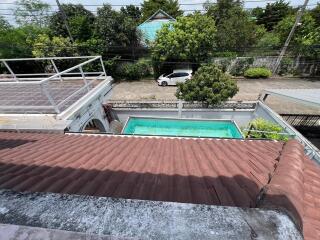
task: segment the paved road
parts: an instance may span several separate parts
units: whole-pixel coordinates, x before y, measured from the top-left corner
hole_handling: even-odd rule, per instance
[[[176,87],[159,87],[154,80],[143,80],[145,81],[126,82],[122,82],[115,85],[112,98],[114,100],[176,100],[174,94],[176,90]],[[239,92],[233,99],[238,100],[256,100],[263,89],[286,88],[320,88],[320,80],[296,79],[297,78],[285,79],[279,79],[248,80],[238,80]],[[283,113],[316,113],[320,114],[320,110],[315,108],[308,107],[279,99],[274,97],[270,97],[267,102],[274,110]]]

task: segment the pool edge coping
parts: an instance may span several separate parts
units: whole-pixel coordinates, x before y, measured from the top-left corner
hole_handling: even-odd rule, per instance
[[[129,115],[125,122],[125,123],[121,131],[121,135],[126,136],[147,136],[166,137],[171,137],[190,138],[203,138],[226,139],[237,139],[241,140],[245,139],[245,138],[241,130],[235,120],[231,119],[210,119],[190,118],[184,118],[164,117],[159,117],[143,116],[139,116]],[[233,138],[212,137],[208,137],[200,136],[202,137],[188,136],[180,136],[160,135],[154,135],[134,134],[126,134],[124,133],[124,129],[126,128],[128,123],[131,118],[135,118],[146,119],[144,118],[150,119],[154,119],[175,120],[194,121],[218,121],[222,122],[223,121],[227,122],[231,122],[233,123],[240,134],[241,136],[241,138],[237,138],[231,137]]]

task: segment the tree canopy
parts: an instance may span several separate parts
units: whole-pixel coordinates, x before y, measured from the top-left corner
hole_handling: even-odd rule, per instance
[[[227,19],[235,13],[234,9],[237,9],[238,11],[242,10],[243,4],[242,0],[217,0],[217,2],[216,3],[212,3],[208,0],[204,5],[205,10],[207,11],[207,15],[212,16],[215,20],[217,25],[219,25],[220,21]]]
[[[43,33],[43,29],[37,27],[33,25],[26,25],[15,28],[11,27],[7,29],[3,30],[3,31],[0,35],[0,58],[11,58],[28,57],[32,56],[31,49],[30,45],[28,41],[31,41],[36,38],[38,34]]]
[[[40,0],[18,0],[16,3],[16,8],[14,9],[14,13],[16,22],[20,25],[33,24],[39,26],[39,27],[43,27],[47,25],[48,16],[50,8],[49,4],[46,3]]]
[[[2,32],[6,31],[12,27],[6,19],[2,16],[0,16],[0,32]]]
[[[239,90],[236,84],[236,81],[226,74],[214,64],[208,64],[200,67],[191,80],[186,81],[185,83],[179,84],[177,89],[176,96],[178,98],[187,101],[196,101],[206,103],[210,105],[214,105],[225,101],[234,96]]]
[[[314,8],[310,11],[311,15],[315,20],[317,25],[320,26],[320,3],[317,3],[316,7]]]
[[[290,6],[289,7],[289,2],[285,2],[284,0],[280,0],[275,2],[267,4],[264,10],[261,9],[263,8],[259,8],[255,10],[253,10],[253,14],[256,18],[258,24],[262,25],[269,31],[273,30],[277,23],[287,16],[294,13],[294,9]]]
[[[130,18],[131,18],[137,22],[139,22],[141,17],[141,13],[142,15],[140,8],[133,5],[128,5],[124,7],[121,7],[120,12],[126,16]]]
[[[197,13],[193,15],[182,17],[178,17],[176,22],[164,26],[158,33],[152,51],[153,58],[157,61],[166,61],[170,60],[179,61],[187,61],[196,62],[205,61],[213,55],[214,49],[216,46],[215,39],[216,31],[215,22],[212,17]]]
[[[230,11],[230,16],[224,19],[221,19],[219,24],[217,26],[216,42],[220,51],[250,51],[250,47],[258,41],[261,37],[261,31],[249,17],[248,13],[239,9],[235,8]]]
[[[167,13],[171,16],[175,18],[183,15],[183,11],[180,10],[178,0],[145,0],[142,4],[142,9],[141,7],[142,15],[142,22],[146,20],[150,17],[157,11],[160,9],[161,9]]]
[[[319,45],[320,41],[320,27],[317,26],[316,21],[311,14],[307,12],[303,16],[301,21],[301,25],[297,27],[292,39],[290,43],[291,49],[295,54],[299,54],[310,57],[319,57],[320,50],[317,45]],[[295,21],[295,15],[289,15],[277,24],[275,31],[278,35],[282,43],[284,43]]]
[[[137,24],[135,20],[128,16],[127,12],[122,11],[118,12],[112,9],[110,5],[103,5],[103,7],[99,8],[97,14],[95,25],[95,31],[94,36],[102,40],[106,48],[112,46],[117,46],[115,47],[123,46],[123,47],[135,45],[139,42],[139,33],[136,28]]]
[[[86,9],[80,4],[76,5],[74,4],[62,4],[61,7],[65,12],[72,37],[76,40],[81,40],[81,41],[89,39],[92,36],[93,32],[94,21],[95,17],[94,17],[93,13]],[[62,12],[58,11],[50,17],[49,22],[49,29],[51,30],[52,34],[56,36],[69,37],[66,27],[64,22]]]
[[[245,12],[242,6],[242,1],[234,0],[218,0],[216,4],[210,5],[206,4],[207,15],[212,17],[216,20],[217,26],[217,31],[215,40],[217,44],[219,51],[225,52],[228,51],[232,52],[235,51],[242,51],[256,43],[261,36],[259,29],[246,11]]]
[[[201,63],[211,62],[215,57],[231,57],[223,60],[223,67],[235,75],[242,74],[245,67],[251,65],[251,60],[244,63],[238,59],[237,64],[233,64],[231,58],[235,57],[274,56],[278,54],[286,39],[294,23],[298,8],[294,8],[288,4],[289,0],[278,0],[268,4],[264,7],[259,7],[249,11],[244,8],[244,0],[208,0],[204,5],[206,12],[202,13],[195,11],[183,16],[183,12],[179,7],[179,0],[145,0],[140,8],[134,5],[124,6],[116,9],[107,4],[97,9],[97,14],[94,14],[83,5],[79,4],[62,4],[72,36],[75,41],[70,42],[69,36],[61,12],[56,8],[52,8],[42,0],[18,0],[12,9],[17,25],[9,15],[0,16],[0,56],[4,58],[63,55],[101,55],[106,59],[113,57],[118,64],[121,57],[121,64],[126,60],[137,60],[142,57],[153,58],[155,76],[161,71],[170,71],[175,68],[191,65],[194,70],[198,68]],[[286,54],[291,58],[296,56],[313,61],[317,64],[320,54],[320,3],[312,7],[308,6],[300,23],[297,27]],[[142,32],[136,27],[160,9],[164,10],[178,21],[169,23],[159,30],[155,41],[147,46],[140,42]],[[309,68],[318,70],[316,66]]]
[[[73,46],[69,38],[67,38],[55,36],[51,38],[48,35],[44,34],[39,34],[35,40],[31,42],[33,44],[33,48],[32,52],[33,56],[38,57],[44,57],[65,56],[72,56],[76,55],[75,53],[76,49]]]

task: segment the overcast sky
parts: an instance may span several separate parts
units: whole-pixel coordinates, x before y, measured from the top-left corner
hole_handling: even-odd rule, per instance
[[[104,3],[108,3],[112,5],[123,4],[123,5],[136,4],[141,4],[144,0],[107,0],[109,1],[101,0],[60,0],[60,3],[80,3],[84,5],[101,5]],[[195,3],[200,5],[185,6],[181,6],[181,9],[186,10],[198,10],[202,9],[202,3],[207,0],[178,0],[182,4]],[[9,14],[13,12],[6,9],[11,9],[15,6],[9,3],[15,3],[15,0],[0,0],[0,15]],[[248,8],[253,8],[259,6],[263,7],[267,4],[268,0],[246,0],[245,7]],[[291,0],[289,5],[297,6],[303,4],[304,0]],[[55,5],[57,1],[53,0],[42,0],[51,5]],[[15,17],[6,15],[4,17],[11,22]],[[309,5],[314,4],[320,1],[320,0],[309,0]],[[87,6],[86,8],[90,10],[95,11],[97,7]],[[51,8],[56,9],[56,6]],[[119,6],[114,8],[120,8]],[[268,1],[271,2],[273,1]]]

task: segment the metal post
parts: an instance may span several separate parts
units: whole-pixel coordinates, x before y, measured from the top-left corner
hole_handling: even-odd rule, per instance
[[[65,26],[67,30],[69,37],[72,43],[74,42],[74,40],[71,34],[68,24],[67,17],[63,9],[60,4],[59,0],[56,0],[56,1],[58,8],[62,15],[62,17],[64,21]]]
[[[19,81],[14,73],[6,61],[2,61],[6,68],[8,69],[15,81]]]
[[[56,105],[54,100],[46,88],[46,86],[42,83],[40,84],[42,91],[48,99],[50,103],[54,108],[57,114],[58,113],[59,115],[60,111],[57,105]]]
[[[278,58],[277,59],[275,66],[273,70],[273,73],[276,74],[282,60],[283,56],[284,56],[288,46],[289,46],[289,44],[295,31],[295,30],[299,23],[306,7],[309,1],[310,0],[305,0],[303,5],[299,11],[298,9],[298,11],[295,22],[292,28],[284,45]]]
[[[107,75],[104,64],[101,56],[100,59],[100,60],[103,71],[105,75],[106,78],[107,76]]]
[[[182,113],[183,103],[181,99],[179,99],[178,104],[178,118],[181,118],[182,117]]]
[[[79,69],[81,73],[83,79],[86,87],[89,93],[90,89],[90,88],[84,73],[81,65],[79,68]]]
[[[54,60],[52,58],[51,60],[51,64],[52,64],[54,68],[56,73],[59,73],[59,71],[56,65],[55,64]],[[62,75],[59,75],[60,81],[63,81],[62,77],[60,76]]]

